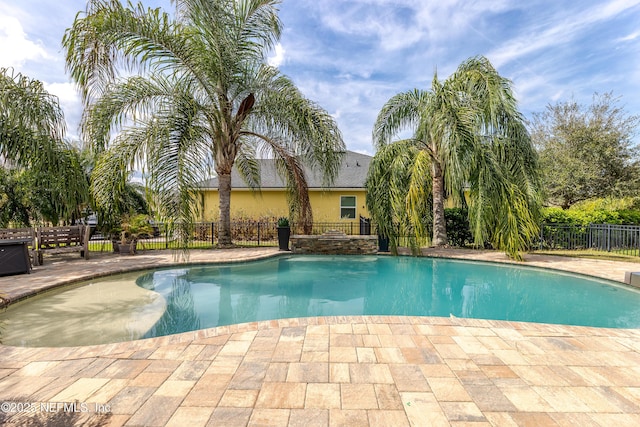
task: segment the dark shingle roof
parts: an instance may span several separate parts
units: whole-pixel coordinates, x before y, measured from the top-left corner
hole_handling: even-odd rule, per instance
[[[341,168],[332,188],[364,188],[366,178],[372,157],[367,155],[350,151],[346,151]],[[259,159],[261,180],[259,186],[263,189],[285,188],[285,184],[277,173],[273,159]],[[322,183],[322,176],[314,172],[305,166],[305,174],[309,189],[318,189],[323,188]],[[232,181],[232,188],[239,189],[248,189],[249,187],[243,180],[235,167],[233,168],[231,177]],[[218,189],[218,179],[215,177],[202,182],[201,187],[208,189]]]

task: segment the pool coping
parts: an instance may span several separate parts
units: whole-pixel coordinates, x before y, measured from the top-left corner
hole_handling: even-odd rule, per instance
[[[384,316],[342,316],[276,320],[225,326],[138,341],[80,347],[34,348],[0,346],[0,399],[34,402],[81,401],[111,404],[114,410],[109,419],[110,425],[204,425],[223,422],[244,425],[298,425],[305,420],[320,420],[319,425],[337,425],[345,423],[417,425],[426,420],[436,423],[478,422],[491,425],[518,424],[584,424],[640,423],[640,330],[602,328],[456,318]],[[547,269],[550,262],[562,272],[575,265],[585,265],[624,285],[619,273],[627,267],[617,264],[528,256],[527,266],[534,262]],[[244,251],[243,259],[233,257],[219,262],[241,262],[252,256],[269,257],[289,254],[271,250],[267,256],[257,251]],[[138,406],[123,403],[131,393],[142,393]],[[484,252],[482,261],[495,261],[500,255]],[[444,258],[467,259],[473,254],[461,252]],[[138,271],[159,266],[151,260]],[[49,266],[59,274],[66,267]],[[605,264],[616,271],[604,272]],[[99,416],[95,413],[78,416]]]

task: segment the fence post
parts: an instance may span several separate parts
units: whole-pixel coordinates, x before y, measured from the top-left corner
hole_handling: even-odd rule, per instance
[[[165,249],[168,249],[169,245],[169,232],[168,227],[166,223],[164,223],[163,226],[164,230],[165,242]]]
[[[212,246],[215,246],[215,222],[212,222],[211,225],[211,240]]]
[[[611,224],[607,224],[607,251],[610,252],[611,250]]]
[[[260,221],[258,221],[257,224],[257,246],[260,246]]]

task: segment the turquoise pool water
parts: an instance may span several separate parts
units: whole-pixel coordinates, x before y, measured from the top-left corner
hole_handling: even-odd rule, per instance
[[[132,273],[95,280],[88,285],[34,299],[10,308],[0,316],[4,344],[20,345],[75,345],[128,340],[165,335],[230,324],[290,317],[353,315],[395,315],[460,317],[620,328],[640,327],[640,291],[598,279],[533,268],[477,262],[424,258],[377,256],[283,256],[272,259],[241,264],[198,266]],[[76,307],[69,307],[75,293],[83,293]],[[116,322],[118,331],[106,330]]]

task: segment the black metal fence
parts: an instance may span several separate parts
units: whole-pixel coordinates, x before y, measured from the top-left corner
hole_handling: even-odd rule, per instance
[[[242,246],[278,246],[277,229],[277,221],[240,221],[231,223],[231,233],[234,244]],[[375,226],[368,220],[361,220],[359,224],[355,222],[321,222],[313,223],[311,235],[319,235],[329,230],[337,230],[347,235],[376,234]],[[155,228],[156,232],[151,236],[146,236],[138,241],[138,249],[146,250],[163,249],[179,249],[179,240],[175,234],[160,223]],[[219,241],[219,222],[208,222],[206,223],[196,223],[190,245],[191,249],[205,249],[214,247]],[[91,251],[112,251],[113,247],[110,239],[103,235],[94,232],[91,238],[89,246]],[[293,223],[291,227],[291,234],[304,234],[302,225]]]
[[[590,224],[585,226],[562,224],[543,224],[540,231],[539,250],[583,250],[588,249],[618,253],[626,255],[640,256],[640,226],[630,225],[602,224]]]

